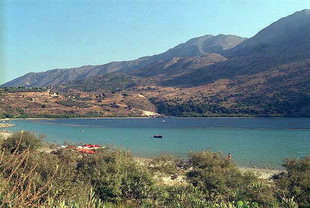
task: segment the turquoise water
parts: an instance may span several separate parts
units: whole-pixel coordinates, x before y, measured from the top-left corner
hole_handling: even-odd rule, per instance
[[[17,125],[10,130],[19,130],[23,129],[46,135],[48,141],[60,144],[65,142],[78,143],[89,143],[124,147],[139,156],[153,156],[164,152],[173,154],[185,159],[189,152],[193,151],[206,150],[219,151],[225,154],[230,152],[239,166],[253,166],[273,168],[280,168],[283,158],[290,157],[301,157],[310,154],[310,118],[164,118],[164,123],[162,118],[142,119],[121,119],[67,119],[45,120],[17,120],[11,121]],[[164,139],[153,139],[154,134],[164,135]]]

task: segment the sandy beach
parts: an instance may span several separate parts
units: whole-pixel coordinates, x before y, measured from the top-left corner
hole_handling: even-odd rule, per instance
[[[276,174],[281,174],[279,173],[284,172],[284,170],[272,169],[266,169],[256,168],[252,168],[240,167],[241,172],[251,172],[258,176],[258,177],[262,179],[269,180],[272,176]]]

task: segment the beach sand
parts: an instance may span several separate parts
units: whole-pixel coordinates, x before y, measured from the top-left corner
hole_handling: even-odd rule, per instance
[[[258,176],[259,178],[267,180],[270,180],[272,176],[276,174],[281,174],[279,173],[284,172],[284,170],[272,169],[268,169],[254,168],[250,168],[240,167],[241,172],[251,172]]]

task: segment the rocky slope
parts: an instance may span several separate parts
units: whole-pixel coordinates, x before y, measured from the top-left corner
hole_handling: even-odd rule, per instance
[[[302,10],[279,20],[262,30],[252,38],[246,40],[235,47],[223,52],[223,55],[229,60],[206,67],[202,67],[200,70],[196,70],[189,74],[169,80],[162,84],[166,85],[185,86],[195,86],[213,82],[219,79],[237,79],[241,76],[248,75],[270,70],[273,68],[283,64],[289,64],[297,61],[301,62],[306,59],[310,58],[310,10]],[[307,77],[300,77],[300,79],[304,79]]]
[[[167,60],[176,57],[196,57],[210,53],[221,53],[226,50],[231,48],[242,42],[246,38],[230,35],[219,35],[217,36],[208,35],[192,39],[173,48],[161,54],[144,57],[130,61],[112,62],[107,64],[92,66],[85,66],[77,68],[65,69],[58,69],[37,73],[29,73],[2,85],[7,87],[9,86],[13,87],[22,86],[34,87],[41,86],[53,86],[66,83],[66,82],[80,80],[89,78],[113,72],[117,72],[130,73],[131,71],[140,69],[154,62]]]

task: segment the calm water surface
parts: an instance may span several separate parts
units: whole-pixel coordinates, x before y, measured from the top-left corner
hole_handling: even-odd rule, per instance
[[[112,118],[110,119],[67,119],[45,120],[21,120],[11,121],[17,125],[11,130],[19,130],[23,129],[33,131],[39,134],[45,134],[48,141],[60,144],[65,142],[80,143],[90,143],[125,147],[137,155],[147,157],[157,155],[164,152],[173,154],[185,159],[189,152],[193,151],[206,150],[219,151],[225,154],[230,153],[240,166],[253,166],[273,168],[280,168],[283,158],[290,157],[301,157],[310,154],[310,118],[168,118],[136,119]],[[164,139],[153,139],[154,134],[164,135]]]

